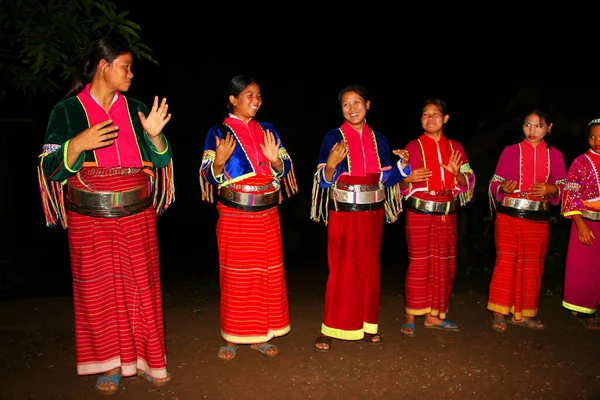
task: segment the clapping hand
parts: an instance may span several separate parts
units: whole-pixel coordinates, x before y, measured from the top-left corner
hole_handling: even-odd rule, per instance
[[[79,150],[78,154],[83,151],[95,150],[101,148],[111,145],[118,136],[119,127],[112,124],[112,120],[105,120],[90,127],[79,133],[72,142],[72,146],[76,144],[76,149]]]
[[[341,162],[345,159],[349,152],[347,143],[342,140],[342,141],[335,143],[329,153],[326,166],[329,168],[335,169],[339,164]]]
[[[502,192],[510,194],[514,192],[516,190],[517,186],[517,182],[515,181],[510,180],[506,180],[501,183],[501,184],[500,188]]]
[[[274,134],[268,129],[266,129],[264,135],[264,143],[259,143],[264,156],[268,159],[271,164],[278,164],[279,160],[279,148],[281,143],[280,139],[275,140]]]
[[[401,161],[402,169],[406,168],[406,167],[409,163],[410,155],[408,151],[403,149],[399,149],[397,150],[393,150],[393,154],[394,154],[400,157]]]
[[[227,131],[225,138],[221,139],[219,137],[215,137],[216,141],[215,158],[214,165],[218,166],[222,169],[232,154],[236,146],[236,142],[233,136]]]
[[[158,96],[155,95],[153,105],[147,118],[142,112],[138,112],[138,114],[144,129],[147,133],[150,139],[156,138],[162,131],[164,127],[171,119],[171,115],[168,111],[168,106],[166,98],[163,98],[160,104],[158,102]]]
[[[441,166],[448,171],[455,177],[458,177],[460,173],[460,167],[462,166],[463,162],[461,161],[462,157],[462,155],[457,151],[453,151],[450,157],[448,164],[446,164],[440,163]]]
[[[420,167],[422,168],[413,169],[409,175],[403,180],[407,183],[411,183],[427,181],[432,175],[432,174],[431,170],[425,167]]]

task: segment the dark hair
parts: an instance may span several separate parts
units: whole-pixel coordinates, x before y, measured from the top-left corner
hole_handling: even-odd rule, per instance
[[[549,111],[542,109],[538,107],[533,107],[523,115],[522,125],[527,117],[528,116],[533,114],[538,116],[542,122],[543,122],[548,126],[554,122]],[[551,146],[551,142],[550,138],[551,130],[548,130],[544,139],[549,149]],[[525,140],[525,136],[521,128],[521,140]]]
[[[428,98],[424,103],[421,109],[422,112],[424,110],[426,106],[430,105],[434,105],[438,106],[443,116],[448,115],[448,106],[446,102],[438,98]]]
[[[91,82],[96,72],[97,67],[101,60],[105,60],[110,63],[122,54],[131,53],[131,50],[127,43],[122,40],[115,37],[106,36],[92,42],[88,53],[78,70],[74,73],[73,82],[65,97],[69,97],[78,94],[87,84]]]
[[[600,125],[600,118],[597,118],[593,119],[587,124],[585,129],[584,131],[586,139],[590,136],[589,135],[591,127],[595,126]]]
[[[233,110],[233,105],[229,99],[230,96],[238,97],[246,88],[252,84],[259,84],[254,77],[243,75],[237,75],[230,79],[227,85],[228,89],[227,93],[227,110]]]
[[[369,94],[365,86],[364,86],[360,84],[350,84],[345,87],[339,92],[338,97],[338,102],[341,104],[342,99],[343,95],[349,92],[353,92],[356,93],[363,98],[365,102],[370,100]]]

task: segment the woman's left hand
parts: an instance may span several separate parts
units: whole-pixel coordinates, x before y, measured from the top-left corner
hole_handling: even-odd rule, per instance
[[[264,156],[273,164],[277,164],[279,160],[279,148],[281,143],[280,139],[275,140],[275,137],[272,132],[268,129],[266,129],[264,135],[264,143],[261,143],[260,146]]]
[[[462,156],[458,151],[453,151],[450,157],[448,164],[446,164],[440,163],[440,165],[456,177],[458,177],[460,173],[460,168],[463,164],[461,160]]]
[[[531,186],[530,191],[531,194],[537,197],[543,197],[548,195],[552,195],[554,196],[557,192],[558,194],[558,188],[556,185],[545,182],[541,182],[543,183],[536,183]]]
[[[138,112],[138,114],[144,129],[147,133],[151,140],[160,135],[164,127],[169,121],[171,119],[171,115],[168,111],[167,99],[163,98],[159,106],[158,97],[155,95],[153,105],[147,118],[142,112]]]

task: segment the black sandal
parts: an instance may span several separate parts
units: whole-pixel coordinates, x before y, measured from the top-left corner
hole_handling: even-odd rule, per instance
[[[365,333],[363,338],[362,340],[370,344],[378,344],[381,342],[382,338],[380,334],[373,334]]]
[[[331,348],[332,342],[332,338],[328,336],[323,335],[316,338],[313,347],[314,350],[318,352],[328,352]],[[326,346],[325,348],[321,348],[316,345],[325,344]]]

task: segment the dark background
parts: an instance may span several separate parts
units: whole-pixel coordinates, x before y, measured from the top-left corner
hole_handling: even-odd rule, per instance
[[[519,140],[524,109],[539,102],[554,111],[557,118],[551,141],[564,152],[567,163],[588,148],[581,133],[586,122],[600,115],[600,78],[595,60],[600,49],[594,16],[598,7],[571,3],[548,4],[536,1],[506,2],[483,2],[460,6],[452,2],[335,4],[277,3],[267,5],[223,3],[207,5],[173,1],[158,5],[118,0],[120,10],[130,10],[129,18],[142,26],[142,40],[151,47],[158,66],[136,59],[132,86],[128,94],[150,104],[154,95],[167,97],[172,118],[165,130],[173,149],[177,201],[158,219],[164,281],[215,279],[217,272],[215,232],[216,207],[201,201],[198,174],[206,132],[225,115],[227,80],[239,73],[253,74],[260,82],[264,103],[256,119],[273,122],[294,162],[300,194],[280,206],[287,268],[326,268],[326,226],[309,220],[312,180],[323,135],[343,122],[336,94],[348,83],[365,83],[371,94],[369,125],[387,135],[392,148],[400,148],[421,134],[420,109],[425,99],[436,96],[449,103],[450,120],[445,131],[448,136],[462,141],[478,180],[475,200],[461,210],[460,227],[469,233],[461,236],[459,270],[488,272],[493,265],[493,237],[490,228],[487,185],[502,147]],[[35,165],[44,140],[45,126],[51,107],[62,98],[70,82],[65,82],[64,91],[32,101],[15,97],[0,109],[0,118],[4,119],[0,157],[8,174],[2,190],[3,225],[7,227],[0,253],[0,294],[3,298],[69,294],[71,286],[66,232],[60,228],[46,228],[36,181]],[[403,217],[395,224],[384,227],[383,268],[406,268]]]

